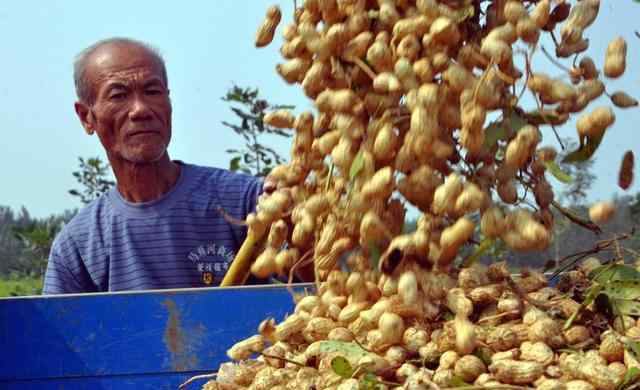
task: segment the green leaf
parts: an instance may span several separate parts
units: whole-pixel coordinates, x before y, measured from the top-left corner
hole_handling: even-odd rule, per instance
[[[367,390],[375,390],[379,387],[380,383],[377,378],[373,373],[369,372],[364,375],[360,381],[360,389]]]
[[[565,323],[564,330],[566,330],[570,328],[573,322],[581,311],[586,307],[591,304],[600,293],[603,287],[598,284],[593,284],[587,291],[584,299],[580,306],[576,310],[567,320]]]
[[[559,166],[557,165],[555,161],[545,161],[544,164],[548,171],[558,180],[563,183],[568,184],[572,182],[574,180],[568,174],[561,170]]]
[[[636,382],[640,379],[640,369],[636,367],[632,367],[627,370],[627,371],[621,383],[618,387],[618,390],[622,390],[629,386],[630,385]],[[639,2],[640,2],[640,0],[635,0]]]
[[[362,148],[355,157],[351,165],[349,173],[349,178],[352,182],[355,178],[363,168],[364,166],[364,159],[362,151]]]
[[[452,387],[459,387],[470,386],[472,385],[466,382],[460,377],[456,375],[454,375],[451,380],[450,385]]]
[[[612,300],[612,304],[616,307],[618,312],[623,315],[640,316],[640,302],[634,300],[616,299]]]
[[[599,294],[596,298],[594,304],[595,311],[601,313],[608,318],[612,318],[618,315],[617,308],[612,305],[612,300],[610,300],[606,294]]]
[[[370,241],[368,245],[369,252],[370,256],[370,260],[372,267],[374,270],[378,270],[380,258],[381,256],[381,252],[379,248],[375,242],[371,241]]]
[[[442,314],[442,318],[446,321],[450,321],[454,319],[454,315],[451,311],[447,310],[445,310]]]
[[[329,353],[338,352],[347,359],[352,362],[359,360],[361,357],[365,356],[369,353],[355,343],[351,342],[337,341],[332,341],[329,340],[320,342],[320,353]]]
[[[512,133],[516,133],[520,130],[525,126],[528,125],[528,122],[525,117],[524,117],[515,111],[511,111],[505,118],[504,122],[507,127]]]
[[[503,120],[492,122],[485,130],[484,149],[490,150],[496,144],[498,140],[505,140],[512,134],[518,132],[523,127],[528,124],[527,120],[522,116],[513,110],[505,110],[503,113]]]
[[[588,278],[602,284],[610,281],[629,280],[636,280],[640,279],[640,272],[631,266],[616,264],[610,264],[598,267],[589,273]]]
[[[489,366],[492,362],[491,357],[492,353],[490,349],[485,347],[480,347],[475,350],[473,354],[477,357],[482,360],[485,365]]]
[[[347,359],[341,356],[337,356],[332,359],[331,364],[332,369],[336,374],[345,379],[350,378],[353,374],[354,371],[353,368]]]
[[[626,339],[628,340],[623,341],[625,349],[637,360],[640,360],[640,343],[637,342],[630,339]]]
[[[491,238],[484,238],[479,244],[476,248],[473,254],[468,257],[464,262],[465,266],[470,266],[477,262],[481,257],[495,245],[495,240]]]
[[[242,158],[241,156],[237,156],[239,157],[234,157],[234,158],[230,160],[229,169],[232,171],[236,171],[240,169],[240,162]]]
[[[485,130],[485,135],[483,148],[486,150],[491,150],[498,140],[505,139],[506,137],[506,132],[504,127],[503,127],[501,122],[491,122]]]
[[[611,299],[632,300],[640,298],[640,280],[617,280],[606,283],[602,292],[608,296]]]
[[[568,154],[562,161],[564,163],[570,163],[583,162],[589,159],[595,152],[599,146],[603,138],[604,134],[597,137],[586,137],[586,143],[581,142],[581,146],[576,150]]]
[[[594,285],[587,290],[587,293],[582,303],[583,306],[587,306],[591,304],[600,293],[602,289],[602,286],[596,285]]]
[[[568,118],[568,114],[562,114],[562,115],[555,111],[551,110],[535,110],[524,114],[528,122],[529,123],[536,126],[549,125],[560,125],[565,123]]]

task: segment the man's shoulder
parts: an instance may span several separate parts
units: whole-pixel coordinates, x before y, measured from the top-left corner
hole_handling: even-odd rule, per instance
[[[261,183],[261,179],[257,177],[238,172],[234,172],[227,169],[189,164],[189,168],[192,170],[197,182],[209,186],[214,189],[221,190],[230,190],[234,188],[243,189],[255,183]]]
[[[59,245],[63,242],[67,242],[75,240],[79,236],[91,230],[100,229],[103,225],[103,221],[110,212],[108,197],[109,197],[109,191],[98,198],[90,202],[80,209],[62,229],[56,238],[54,245]]]

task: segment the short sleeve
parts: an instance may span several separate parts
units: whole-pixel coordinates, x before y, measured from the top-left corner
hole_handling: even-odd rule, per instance
[[[233,219],[242,221],[246,220],[247,215],[255,210],[258,199],[262,192],[263,179],[240,173],[220,170],[218,174],[213,177],[212,185],[214,185],[217,203],[216,207],[220,208],[220,211],[230,224],[232,233],[238,249],[246,237],[247,231],[246,227],[231,220]],[[232,219],[226,218],[227,217],[232,217]]]
[[[58,238],[54,243],[48,261],[44,280],[43,295],[65,294],[89,292],[96,292],[95,286],[91,280],[77,251],[74,251],[69,237],[66,242]]]
[[[261,178],[252,178],[249,182],[248,188],[245,197],[245,209],[246,211],[245,216],[252,212],[256,211],[256,206],[259,198],[263,191],[263,187],[264,183]]]

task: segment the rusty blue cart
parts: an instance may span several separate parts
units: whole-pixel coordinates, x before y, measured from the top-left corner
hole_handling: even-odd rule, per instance
[[[12,390],[51,389],[69,390],[174,389],[191,377],[216,371],[221,362],[228,361],[225,352],[233,343],[256,333],[257,327],[264,318],[273,317],[280,321],[294,306],[290,292],[283,286],[250,286],[252,287],[194,289],[16,298],[0,299],[0,389]],[[189,388],[198,389],[205,381],[193,383]],[[299,291],[311,286],[298,284],[295,289]]]

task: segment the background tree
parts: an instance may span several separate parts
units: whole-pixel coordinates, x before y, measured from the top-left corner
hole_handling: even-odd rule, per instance
[[[245,88],[234,85],[227,92],[227,94],[221,99],[232,104],[230,108],[238,119],[240,123],[233,123],[222,121],[223,125],[230,128],[244,139],[244,149],[229,149],[225,151],[232,156],[229,167],[230,171],[239,171],[251,175],[263,177],[267,175],[274,166],[284,163],[285,159],[276,151],[264,142],[265,136],[290,137],[291,131],[272,127],[264,124],[263,119],[266,113],[273,110],[282,109],[294,109],[292,105],[275,105],[260,97],[258,88]]]
[[[630,211],[632,215],[635,218],[639,218],[635,220],[640,220],[640,192],[638,192],[632,199],[630,202]]]
[[[40,293],[49,252],[56,235],[62,228],[75,214],[75,210],[44,218],[35,218],[30,215],[27,209],[23,207],[19,213],[14,213],[10,208],[0,206],[0,296],[34,295]]]
[[[110,168],[108,163],[103,162],[99,157],[85,159],[79,156],[79,170],[72,173],[78,182],[83,188],[80,190],[73,189],[69,190],[70,194],[79,198],[83,204],[87,204],[96,199],[106,192],[115,185],[115,182],[109,179]]]
[[[45,272],[48,258],[54,239],[62,229],[65,223],[64,219],[54,217],[50,217],[44,220],[34,220],[24,227],[16,227],[13,229],[14,237],[22,244],[23,250],[22,261],[18,262],[13,270],[20,274],[39,278],[43,277]]]

